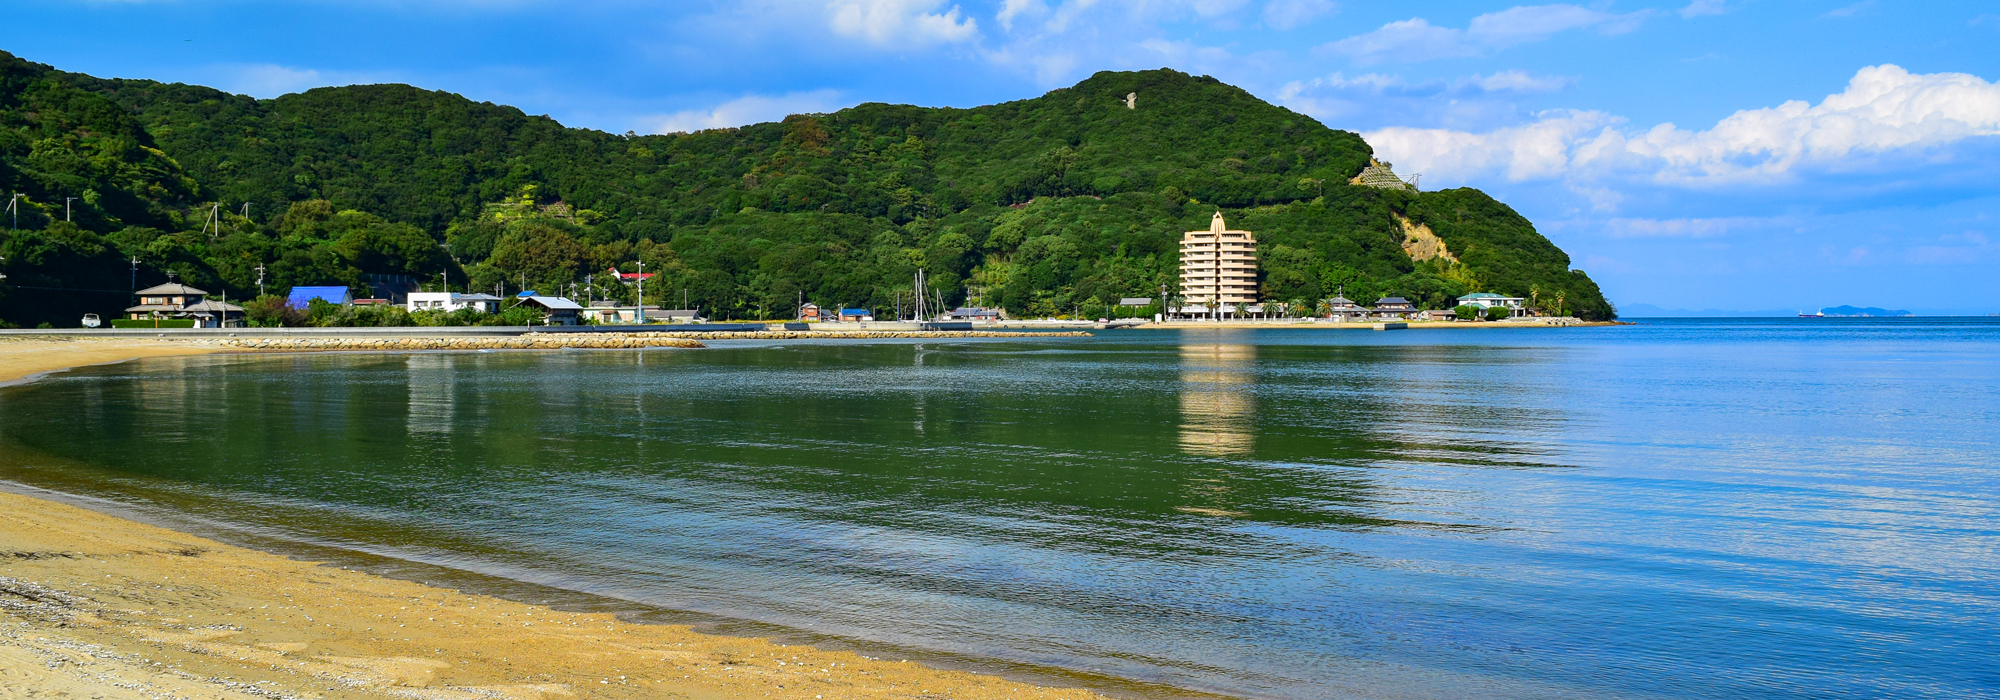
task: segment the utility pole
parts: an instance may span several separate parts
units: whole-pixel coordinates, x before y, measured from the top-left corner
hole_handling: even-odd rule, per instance
[[[635,316],[636,322],[641,325],[645,324],[644,309],[644,283],[646,278],[643,269],[643,258],[637,261],[639,280],[639,294],[636,305]]]
[[[254,269],[258,273],[257,284],[259,291],[259,298],[265,296],[265,287],[264,280],[266,268],[262,263]]]
[[[14,193],[10,199],[8,209],[12,215],[12,229],[18,230],[18,201],[23,195],[19,193]]]
[[[65,197],[65,218],[66,222],[73,221],[72,216],[72,207],[71,202],[78,197]]]

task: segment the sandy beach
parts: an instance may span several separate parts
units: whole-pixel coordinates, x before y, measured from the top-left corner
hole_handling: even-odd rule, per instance
[[[42,374],[74,367],[110,363],[149,357],[206,354],[225,350],[225,348],[203,346],[181,341],[143,339],[75,339],[55,336],[0,337],[0,386],[20,381]]]
[[[1081,698],[1100,697],[1087,690],[1043,687],[991,675],[933,668],[914,662],[697,632],[684,625],[627,624],[608,614],[574,613],[413,583],[260,552],[43,499],[0,492],[0,697],[142,699],[402,698],[444,700],[498,698]],[[0,383],[77,365],[227,350],[172,340],[0,340]]]

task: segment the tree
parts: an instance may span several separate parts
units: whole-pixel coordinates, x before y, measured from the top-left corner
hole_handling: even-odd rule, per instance
[[[678,306],[680,289],[717,314],[768,312],[807,299],[887,308],[894,290],[921,267],[952,304],[973,288],[1016,315],[1051,312],[1177,282],[1178,237],[1221,208],[1233,226],[1258,232],[1264,299],[1316,299],[1342,287],[1358,302],[1395,292],[1436,309],[1452,291],[1478,286],[1511,295],[1563,296],[1586,319],[1614,314],[1595,284],[1517,212],[1473,189],[1412,193],[1346,185],[1373,155],[1364,140],[1210,78],[1170,71],[1104,72],[1041,97],[963,110],[876,104],[728,130],[631,137],[568,127],[515,109],[397,84],[324,88],[262,101],[197,86],[92,78],[0,55],[0,186],[28,195],[26,227],[53,230],[51,202],[81,196],[76,224],[116,249],[88,262],[10,270],[66,288],[116,289],[114,255],[238,295],[253,289],[260,265],[271,285],[359,284],[363,274],[449,275],[484,290],[498,283],[560,289],[592,273],[640,259],[661,276],[647,291]],[[1433,229],[1461,263],[1410,260],[1398,218]],[[46,309],[108,313],[129,304],[119,294],[76,302],[0,305],[0,314],[17,323]],[[233,211],[246,201],[255,217],[227,216],[221,235],[199,231],[213,202]],[[1159,97],[1155,107],[1128,111],[1115,99],[1134,91]]]

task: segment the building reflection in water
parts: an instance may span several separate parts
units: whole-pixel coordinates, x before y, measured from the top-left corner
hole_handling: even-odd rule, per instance
[[[451,432],[455,410],[455,385],[453,373],[457,357],[451,353],[416,353],[406,357],[409,395],[407,409],[407,429],[410,435],[442,435]]]
[[[1182,451],[1195,456],[1223,457],[1247,454],[1254,448],[1253,417],[1255,402],[1253,393],[1256,350],[1252,345],[1210,343],[1181,345],[1181,380],[1183,385],[1179,396],[1182,421],[1179,440]]]

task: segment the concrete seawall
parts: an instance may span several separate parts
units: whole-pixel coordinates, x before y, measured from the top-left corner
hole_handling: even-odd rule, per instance
[[[655,337],[715,340],[771,339],[782,340],[911,338],[940,339],[944,338],[1091,337],[1092,333],[1076,331],[889,331],[856,330],[852,331],[774,331],[709,333],[705,332],[652,332],[630,334],[635,337]],[[537,333],[523,337],[535,337]]]
[[[192,345],[257,351],[332,350],[386,350],[572,349],[681,348],[705,348],[704,340],[797,340],[820,339],[1052,337],[1086,337],[1092,334],[1081,332],[926,331],[799,331],[702,332],[672,332],[610,333],[529,333],[515,336],[293,337],[213,337],[180,339]]]
[[[532,334],[512,337],[478,337],[326,338],[320,337],[298,338],[213,338],[190,340],[190,344],[251,350],[289,351],[294,350],[449,350],[512,349],[556,349],[695,348],[708,347],[698,340],[675,337],[645,337],[598,335],[587,336]]]

